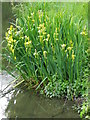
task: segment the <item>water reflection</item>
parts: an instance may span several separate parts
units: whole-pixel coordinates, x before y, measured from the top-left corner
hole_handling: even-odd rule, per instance
[[[65,105],[64,107],[64,105],[65,101],[63,100],[58,99],[56,98],[52,99],[46,98],[41,95],[39,95],[33,92],[33,90],[29,91],[17,89],[15,90],[10,92],[3,97],[0,98],[0,117],[3,118],[7,117],[14,118],[52,118],[50,117],[59,118],[77,118],[80,116],[76,113],[78,112],[73,111],[72,107],[73,103],[72,101],[67,101]],[[7,84],[12,80],[14,79],[10,76],[11,75],[4,74],[7,72],[4,72],[3,75],[2,79],[3,81],[2,88],[3,90],[6,85]],[[7,77],[5,76],[7,75]],[[5,79],[6,78],[8,79]]]
[[[64,100],[57,99],[55,98],[56,99],[51,99],[45,98],[41,96],[37,95],[32,91],[28,92],[30,91],[17,92],[19,93],[17,94],[16,90],[13,94],[13,96],[11,100],[9,101],[6,111],[8,117],[12,117],[27,118],[47,118],[51,117],[68,118],[72,118],[70,117],[74,118],[79,117],[77,113],[76,112],[72,110],[72,105],[74,104],[70,101],[68,101],[64,107],[63,109],[64,101]]]

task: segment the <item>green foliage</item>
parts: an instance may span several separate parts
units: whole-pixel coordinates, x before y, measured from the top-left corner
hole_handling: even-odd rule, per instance
[[[62,3],[21,3],[13,8],[16,12],[16,23],[12,23],[6,34],[7,45],[5,49],[8,53],[3,55],[8,61],[14,65],[14,69],[13,70],[19,71],[20,75],[24,80],[25,84],[27,84],[28,88],[36,88],[36,90],[40,89],[42,93],[45,94],[50,97],[55,97],[67,96],[68,99],[71,99],[79,97],[83,95],[86,89],[86,83],[88,75],[88,72],[86,76],[85,69],[86,71],[88,70],[87,66],[88,62],[88,32],[87,25],[88,27],[87,16],[87,4],[80,4],[74,3],[70,4]],[[80,115],[82,116],[84,112],[84,108]],[[53,10],[50,9],[53,8]],[[80,7],[79,9],[77,8]]]

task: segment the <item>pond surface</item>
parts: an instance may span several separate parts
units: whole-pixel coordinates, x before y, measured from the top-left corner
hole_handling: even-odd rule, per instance
[[[7,88],[6,87],[14,78],[8,74],[6,73],[8,72],[2,71],[4,72],[0,73],[0,105],[0,117],[3,118],[8,118],[6,117],[13,118],[79,118],[79,114],[77,112],[73,111],[72,105],[73,107],[74,103],[71,101],[67,101],[66,103],[64,102],[66,101],[55,98],[50,99],[38,94],[34,93],[34,91],[30,90],[32,91],[21,90],[19,89],[13,90],[2,97],[3,93],[8,91],[9,90],[11,86]],[[5,90],[4,89],[6,90],[2,93],[1,91]]]

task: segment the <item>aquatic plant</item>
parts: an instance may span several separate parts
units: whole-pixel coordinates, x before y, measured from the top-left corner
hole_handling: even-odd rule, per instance
[[[86,18],[85,20],[86,14],[84,13],[83,15],[78,13],[78,9],[77,9],[76,13],[72,7],[71,6],[72,10],[70,11],[68,7],[68,13],[66,7],[64,10],[63,5],[55,3],[55,5],[52,3],[22,3],[13,8],[17,11],[16,18],[16,23],[12,23],[10,27],[7,31],[5,37],[6,42],[7,40],[7,45],[5,49],[7,53],[8,54],[3,54],[3,55],[12,66],[12,71],[18,71],[18,74],[22,77],[22,81],[19,82],[16,86],[24,82],[27,86],[30,90],[30,88],[34,88],[39,91],[43,94],[45,94],[50,97],[60,97],[65,96],[69,99],[73,99],[79,97],[80,97],[84,94],[87,87],[86,86],[86,79],[84,79],[85,75],[85,70],[89,69],[88,68],[88,52],[87,54],[88,46],[88,40],[87,31],[88,33],[87,25],[88,23]],[[50,11],[50,6],[53,6],[55,11],[54,14],[52,10],[51,9]],[[83,8],[84,3],[83,5],[80,5],[83,11]],[[59,5],[61,6],[59,9]]]

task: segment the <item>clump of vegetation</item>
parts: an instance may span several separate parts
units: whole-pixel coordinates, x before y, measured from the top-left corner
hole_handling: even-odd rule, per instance
[[[75,11],[74,7],[77,8],[77,4],[73,3],[69,6],[68,3],[66,8],[65,6],[65,2],[64,4],[58,3],[22,3],[14,7],[17,13],[16,18],[16,23],[12,23],[5,36],[5,40],[7,41],[7,45],[5,49],[7,54],[3,54],[3,55],[13,67],[12,71],[18,71],[18,72],[22,78],[22,81],[20,81],[20,85],[23,81],[28,88],[28,89],[33,88],[40,91],[43,94],[45,94],[49,97],[65,97],[65,96],[69,99],[74,99],[82,96],[85,92],[87,88],[88,68],[88,43],[87,14],[86,15],[87,9],[87,4],[80,4],[78,5],[81,9],[80,13],[78,13],[78,9]],[[49,9],[53,6],[53,10]],[[83,112],[79,115],[83,116]],[[85,12],[82,13],[83,9]]]

